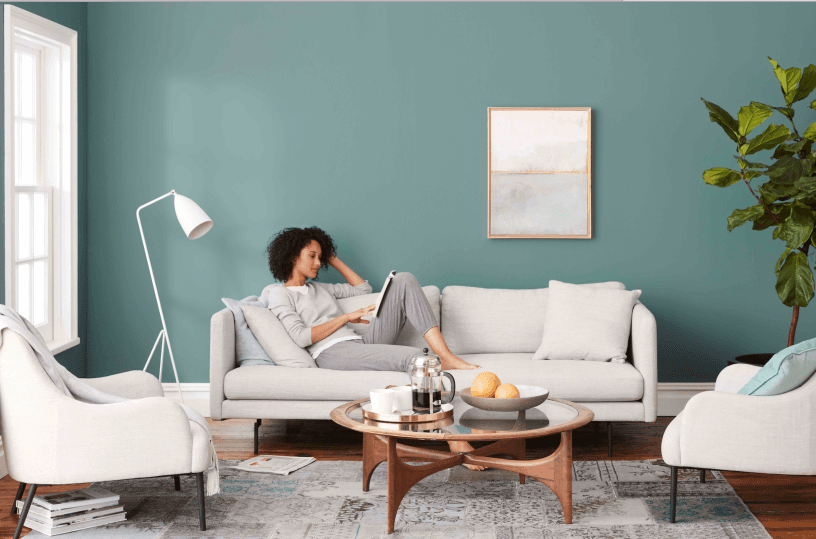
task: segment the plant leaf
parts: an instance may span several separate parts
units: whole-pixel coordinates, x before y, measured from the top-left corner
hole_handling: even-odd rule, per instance
[[[771,182],[766,182],[757,189],[761,196],[762,202],[767,205],[771,204],[779,200],[788,199],[799,193],[799,188],[793,185],[778,185]]]
[[[741,177],[739,173],[730,169],[721,167],[717,167],[707,170],[703,174],[703,178],[707,184],[719,187],[727,187],[740,181]]]
[[[781,223],[775,232],[778,238],[786,241],[788,248],[793,249],[801,247],[809,238],[813,232],[814,226],[816,222],[816,212],[806,205],[800,202],[796,201],[791,204],[791,212],[788,218]]]
[[[720,125],[729,137],[736,142],[739,143],[739,137],[738,133],[739,127],[739,123],[726,111],[717,105],[701,98],[709,112],[710,119],[711,121]]]
[[[747,136],[753,129],[761,124],[772,115],[772,111],[756,105],[753,102],[749,107],[741,106],[738,116],[739,120],[738,133],[741,136]]]
[[[772,159],[778,159],[785,156],[793,155],[793,152],[790,152],[785,149],[785,145],[779,145],[775,150],[772,156],[771,155]]]
[[[807,140],[803,140],[792,144],[788,144],[780,145],[787,151],[793,153],[797,153],[804,148],[805,144],[811,143],[812,145],[812,141]]]
[[[755,163],[747,161],[738,156],[733,156],[736,158],[742,169],[766,169],[770,166],[762,163]]]
[[[802,162],[794,156],[785,156],[780,159],[770,167],[765,173],[776,183],[786,185],[793,185],[796,180],[799,179],[803,172]]]
[[[762,216],[753,221],[752,230],[763,230],[777,224],[777,223],[773,216],[766,211]],[[768,207],[768,209],[780,222],[789,215],[790,211],[789,204],[776,204]],[[774,232],[774,239],[776,239],[776,229]]]
[[[743,176],[746,180],[750,181],[752,179],[763,175],[764,173],[759,171],[747,169],[743,171]]]
[[[778,273],[776,288],[777,293],[784,304],[789,307],[798,306],[802,307],[807,306],[814,294],[814,280],[812,272],[809,266],[807,256],[801,252],[796,252],[788,255]]]
[[[812,141],[816,141],[816,122],[814,122],[806,129],[802,136],[806,139],[808,139]]]
[[[785,126],[771,124],[761,133],[747,143],[740,147],[740,153],[744,155],[749,155],[765,149],[770,149],[785,141],[790,133],[789,129]]]
[[[752,221],[761,216],[765,211],[763,206],[759,205],[755,205],[748,208],[740,210],[740,209],[735,210],[728,219],[728,232],[732,231],[733,229],[742,225],[749,221]]]
[[[797,84],[798,84],[802,74],[800,69],[794,67],[786,69],[781,68],[774,60],[769,57],[769,60],[772,64],[774,68],[774,72],[781,85],[782,90],[785,97],[786,104],[790,107],[795,97]]]
[[[787,256],[791,251],[790,247],[786,249],[783,253],[779,258],[775,265],[775,272],[778,276],[780,269],[784,261]]]
[[[810,64],[804,69],[793,100],[792,103],[794,103],[807,98],[814,88],[816,88],[816,66]]]

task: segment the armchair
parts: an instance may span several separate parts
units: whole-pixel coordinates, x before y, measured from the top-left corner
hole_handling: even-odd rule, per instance
[[[30,487],[14,536],[18,539],[38,485],[54,485],[174,475],[176,491],[180,488],[179,475],[184,474],[196,475],[201,529],[206,530],[204,506],[204,473],[209,465],[209,440],[204,428],[189,420],[180,406],[164,398],[160,383],[153,376],[139,371],[85,381],[99,390],[129,398],[146,397],[131,401],[112,404],[90,404],[76,400],[58,390],[41,366],[26,339],[13,331],[4,328],[0,348],[0,434],[3,440],[9,475],[20,483],[15,501],[21,499],[27,483]]]
[[[719,373],[714,390],[699,394],[690,399],[685,408],[668,426],[662,440],[662,459],[672,468],[670,521],[675,522],[677,469],[681,467],[775,474],[816,475],[816,426],[812,420],[816,415],[816,375],[812,377],[799,388],[784,394],[773,396],[757,396],[736,394],[761,368],[737,363],[728,367]]]

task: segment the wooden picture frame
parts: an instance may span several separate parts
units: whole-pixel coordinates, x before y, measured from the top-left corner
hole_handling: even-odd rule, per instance
[[[542,238],[587,239],[592,238],[592,136],[591,107],[489,107],[488,112],[488,238]]]

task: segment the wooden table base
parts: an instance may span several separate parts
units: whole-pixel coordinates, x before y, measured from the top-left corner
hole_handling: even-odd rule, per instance
[[[554,453],[545,458],[525,461],[525,439],[509,439],[496,442],[467,453],[454,453],[420,448],[399,444],[394,436],[363,433],[363,492],[369,490],[371,476],[374,470],[380,463],[387,461],[388,471],[387,487],[388,499],[388,534],[393,533],[397,511],[402,500],[411,487],[424,478],[436,472],[462,464],[480,465],[519,473],[521,483],[525,483],[525,475],[535,478],[553,491],[561,503],[566,524],[572,524],[572,442],[571,431],[561,432],[561,443]],[[412,458],[432,462],[422,465],[407,465],[401,459]],[[514,460],[498,458],[493,455],[510,455]]]

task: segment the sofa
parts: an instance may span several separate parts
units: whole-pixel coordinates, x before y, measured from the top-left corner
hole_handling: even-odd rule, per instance
[[[452,370],[458,388],[470,387],[477,373],[487,370],[496,373],[503,382],[537,385],[549,389],[550,396],[576,402],[593,410],[596,421],[655,421],[657,410],[657,342],[655,317],[640,301],[633,308],[626,363],[572,360],[532,360],[533,355],[541,343],[549,289],[489,289],[449,285],[441,292],[434,285],[422,288],[440,323],[440,329],[452,352],[468,362],[482,366],[477,370]],[[211,324],[210,406],[213,420],[237,418],[272,419],[329,419],[331,410],[346,402],[368,397],[370,389],[409,383],[409,376],[403,372],[381,371],[347,371],[262,365],[238,367],[236,358],[234,313],[226,308],[212,315]],[[422,337],[407,322],[397,343],[422,348],[428,346]],[[339,300],[341,307],[347,313],[374,302],[376,293]],[[368,326],[353,325],[360,334]]]

